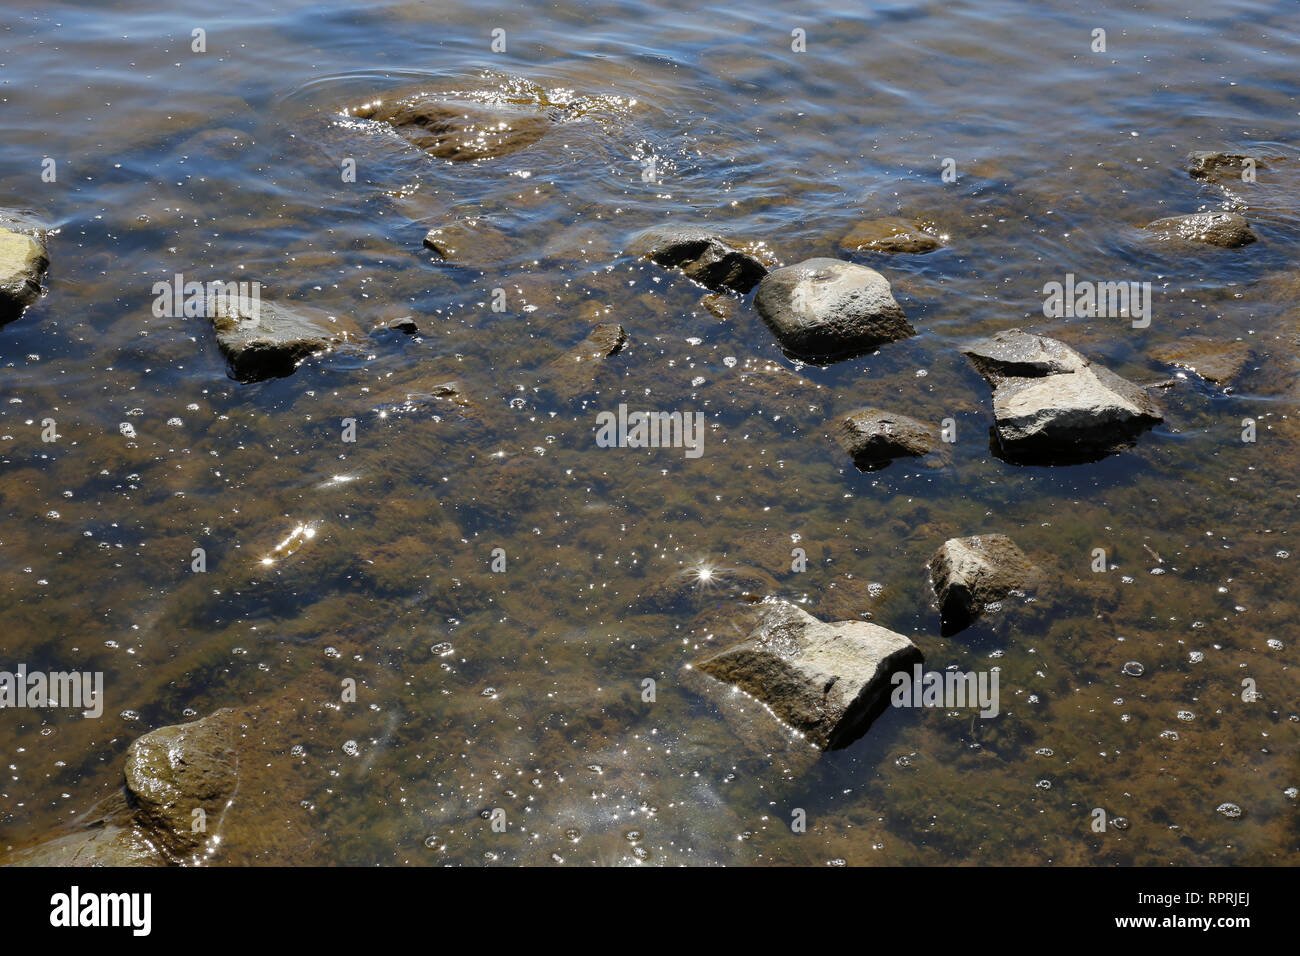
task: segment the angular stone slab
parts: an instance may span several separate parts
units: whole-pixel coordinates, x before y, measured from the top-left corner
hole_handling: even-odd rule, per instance
[[[942,636],[949,636],[963,630],[983,612],[986,605],[1002,600],[1012,592],[1032,585],[1040,579],[1040,572],[1007,535],[989,534],[959,539],[949,539],[932,556],[928,565],[932,586],[939,601]]]
[[[503,104],[485,104],[430,94],[415,94],[394,100],[381,100],[365,104],[350,111],[353,117],[385,123],[410,142],[433,157],[453,162],[473,162],[499,158],[515,153],[536,143],[554,127],[554,121],[541,109]]]
[[[1172,240],[1205,244],[1226,248],[1237,248],[1255,242],[1257,238],[1244,218],[1236,213],[1214,212],[1205,212],[1154,220],[1144,227],[1162,241]]]
[[[290,307],[262,299],[254,312],[248,302],[213,306],[211,321],[220,349],[227,360],[233,377],[242,382],[250,382],[292,374],[304,358],[318,352],[330,350],[361,337],[355,323],[345,320],[335,320],[319,310],[298,306]]]
[[[714,291],[726,289],[743,294],[748,293],[767,273],[767,267],[754,256],[734,246],[726,239],[705,228],[696,226],[655,227],[639,234],[627,250],[667,268],[678,268],[693,280]]]
[[[756,309],[789,355],[809,362],[827,362],[875,351],[878,346],[910,337],[916,333],[893,296],[889,281],[873,269],[836,259],[814,258],[770,272],[760,283],[754,302]]]
[[[913,221],[900,218],[884,218],[860,223],[841,239],[841,247],[853,251],[864,251],[888,254],[924,254],[941,248],[943,244],[938,238],[923,230]]]
[[[717,679],[735,685],[767,704],[779,718],[803,734],[813,744],[823,750],[842,748],[861,736],[888,703],[891,675],[921,660],[920,650],[906,637],[871,623],[859,621],[824,623],[791,603],[781,601],[764,612],[746,641],[721,651],[697,663],[700,670]]]

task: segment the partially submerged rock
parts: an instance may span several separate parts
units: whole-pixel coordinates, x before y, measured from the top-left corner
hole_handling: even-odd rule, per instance
[[[1253,357],[1253,349],[1245,342],[1218,342],[1202,337],[1185,337],[1153,350],[1151,355],[1158,361],[1193,372],[1209,383],[1222,386],[1237,378]]]
[[[547,387],[565,401],[571,401],[594,390],[599,376],[604,368],[604,360],[622,351],[627,344],[628,338],[623,326],[613,323],[600,323],[595,326],[586,338],[565,355],[551,361],[543,371]]]
[[[990,534],[946,541],[929,560],[931,583],[939,603],[942,636],[949,636],[965,628],[991,604],[1002,600],[1012,593],[1032,585],[1039,579],[1040,572],[1010,538],[1002,534]]]
[[[995,449],[1002,458],[1016,464],[1074,464],[1098,460],[1132,443],[1139,434],[1163,419],[1146,390],[1091,362],[1063,343],[1016,329],[997,333],[962,350],[994,388]]]
[[[50,263],[44,239],[37,231],[21,231],[0,220],[0,324],[20,316],[24,309],[40,296],[42,279]]]
[[[482,216],[467,216],[428,230],[423,240],[423,245],[437,254],[443,260],[454,265],[486,265],[502,261],[508,254],[508,241],[503,232]]]
[[[362,337],[354,323],[339,319],[319,310],[301,306],[288,306],[265,300],[254,303],[232,300],[214,303],[210,300],[209,311],[219,347],[228,362],[232,376],[243,383],[290,375],[307,356],[332,349]]]
[[[669,226],[650,229],[637,236],[628,251],[668,268],[678,268],[693,280],[714,291],[725,289],[744,294],[750,291],[767,273],[767,268],[757,257],[733,245],[727,240],[702,227],[692,226]]]
[[[938,435],[932,427],[909,417],[872,408],[862,408],[839,417],[832,424],[832,435],[841,448],[850,455],[859,469],[866,471],[876,470],[901,457],[921,457],[933,451],[938,443]]]
[[[642,589],[634,599],[633,608],[642,612],[665,612],[684,608],[706,599],[737,599],[755,604],[780,590],[780,586],[772,576],[762,569],[743,565],[719,563],[715,565],[703,564],[672,572]]]
[[[925,231],[916,222],[900,218],[882,218],[858,224],[841,239],[841,247],[853,251],[865,251],[892,254],[924,254],[941,248],[943,244],[937,237]]]
[[[806,736],[813,745],[824,750],[844,747],[862,735],[888,703],[891,675],[921,660],[921,652],[909,638],[862,620],[824,623],[791,603],[773,602],[747,640],[700,661],[697,668],[716,679],[733,684],[767,704],[776,716]]]
[[[815,258],[772,271],[761,281],[755,299],[756,309],[789,355],[810,362],[832,361],[872,351],[879,346],[909,337],[916,333],[893,296],[888,279],[873,269],[835,259]]]
[[[1266,168],[1262,159],[1241,154],[1215,151],[1195,151],[1188,155],[1187,164],[1188,172],[1193,178],[1204,179],[1217,177],[1221,171],[1239,178],[1248,167],[1249,162],[1255,169]]]
[[[418,93],[391,100],[379,100],[351,109],[349,116],[385,123],[414,145],[436,158],[454,162],[471,162],[498,158],[515,153],[537,142],[555,125],[547,112],[534,106],[499,102],[486,103],[448,97],[435,93]]]
[[[1144,228],[1162,241],[1177,241],[1201,243],[1226,248],[1237,248],[1253,242],[1257,239],[1244,218],[1237,213],[1217,212],[1204,212],[1165,218],[1148,223]]]
[[[237,786],[238,761],[234,745],[234,711],[224,708],[197,722],[160,728],[134,741],[128,751],[125,767],[126,786],[134,800],[137,820],[155,836],[164,854],[173,861],[186,860],[207,844]]]

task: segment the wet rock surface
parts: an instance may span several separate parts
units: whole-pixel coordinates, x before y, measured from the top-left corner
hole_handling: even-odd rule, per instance
[[[841,248],[852,251],[864,251],[891,254],[923,254],[942,248],[943,244],[937,237],[922,229],[915,221],[899,218],[883,218],[860,223],[841,239]]]
[[[437,254],[443,260],[453,265],[484,266],[503,261],[508,255],[509,244],[507,236],[496,226],[483,217],[472,216],[459,219],[429,229],[423,239],[423,246]]]
[[[729,290],[743,294],[749,292],[767,273],[767,268],[758,258],[705,228],[692,226],[673,226],[650,229],[637,236],[629,247],[629,252],[649,259],[666,268],[677,268],[693,280],[714,291]]]
[[[895,459],[906,457],[922,457],[937,448],[939,437],[934,428],[909,417],[873,408],[862,408],[834,419],[831,431],[833,439],[849,455],[860,470],[871,471],[881,469]]]
[[[829,750],[845,746],[862,735],[887,704],[890,675],[921,660],[920,650],[906,637],[879,626],[861,621],[825,623],[788,602],[775,602],[765,611],[747,640],[699,661],[698,669],[723,682],[733,684],[767,704],[778,717],[803,734],[816,747]]]
[[[18,317],[24,309],[40,296],[42,279],[49,265],[49,260],[44,238],[37,230],[24,228],[0,214],[0,325]]]
[[[1221,386],[1229,384],[1239,376],[1255,355],[1251,346],[1244,342],[1219,342],[1199,337],[1187,337],[1154,349],[1151,354],[1153,358],[1163,363],[1191,371],[1206,381]]]
[[[761,281],[755,299],[755,307],[788,354],[806,361],[825,362],[857,355],[916,334],[893,296],[888,279],[873,269],[836,259],[815,258],[772,271]]]
[[[137,739],[128,750],[125,766],[126,787],[134,800],[137,820],[155,836],[164,854],[171,860],[185,859],[204,846],[235,790],[238,778],[238,758],[234,746],[235,723],[233,710],[223,709],[192,723],[159,728]],[[196,820],[202,820],[202,827],[196,830]]]
[[[352,320],[336,318],[320,310],[303,306],[288,306],[262,299],[255,308],[246,303],[210,303],[211,321],[220,348],[228,363],[232,376],[243,383],[290,375],[305,357],[361,339],[360,331]]]
[[[1063,343],[1016,329],[1000,332],[962,350],[994,388],[995,451],[1010,463],[1055,465],[1093,462],[1131,444],[1139,434],[1163,419],[1146,390],[1093,363]]]
[[[1221,212],[1204,212],[1159,219],[1148,223],[1144,228],[1162,241],[1175,241],[1204,244],[1226,248],[1237,248],[1255,242],[1257,238],[1244,218],[1240,214]]]
[[[414,145],[436,158],[453,162],[472,162],[499,158],[513,154],[538,142],[553,127],[553,121],[545,112],[534,108],[503,103],[486,104],[445,97],[435,93],[422,93],[365,104],[349,111],[352,117],[385,123]]]
[[[1034,585],[1041,573],[1007,535],[989,534],[946,541],[929,560],[931,583],[939,603],[942,635],[948,636],[963,630],[983,612],[986,605],[1000,601],[1013,592]]]
[[[1248,162],[1253,162],[1255,170],[1266,168],[1263,159],[1242,154],[1213,151],[1195,151],[1188,155],[1187,164],[1188,173],[1194,178],[1203,179],[1230,177],[1239,178],[1246,169]]]
[[[623,351],[629,340],[623,326],[613,323],[600,323],[571,351],[547,364],[542,373],[545,386],[563,401],[573,401],[596,390],[601,373],[606,371],[605,360]]]

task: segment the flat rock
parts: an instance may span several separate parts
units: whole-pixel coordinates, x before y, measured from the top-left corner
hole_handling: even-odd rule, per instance
[[[249,303],[228,302],[210,307],[212,325],[220,348],[228,362],[232,376],[243,383],[290,375],[307,356],[332,349],[362,337],[355,323],[306,306],[288,306],[262,299],[254,310]]]
[[[891,674],[909,668],[922,657],[918,647],[907,637],[863,621],[824,623],[788,601],[774,601],[745,641],[703,659],[697,665],[702,672],[746,691],[770,707],[777,717],[798,731],[820,750],[842,748],[861,736],[888,703]]]
[[[1240,178],[1248,160],[1253,161],[1256,169],[1266,168],[1262,159],[1241,154],[1212,151],[1194,151],[1187,157],[1187,168],[1190,175],[1197,179],[1216,178],[1221,171],[1230,174],[1235,178]]]
[[[770,272],[760,283],[754,302],[759,313],[789,355],[809,362],[825,362],[873,351],[878,346],[910,337],[916,333],[893,296],[888,279],[873,269],[835,259],[814,258]]]
[[[547,387],[565,401],[571,401],[591,392],[596,388],[598,379],[604,368],[604,361],[624,349],[628,341],[627,333],[622,326],[614,323],[600,323],[595,326],[585,339],[563,356],[553,360],[543,369]]]
[[[429,229],[423,239],[423,246],[433,251],[444,261],[458,265],[486,265],[503,261],[508,256],[509,246],[505,233],[481,216],[468,216]]]
[[[220,818],[237,785],[238,760],[234,745],[235,722],[233,710],[222,709],[196,722],[159,728],[134,741],[128,751],[125,767],[126,786],[135,802],[137,819],[156,836],[166,855],[173,860],[187,859],[206,844],[210,834],[215,833]],[[203,811],[204,827],[195,833],[196,810]]]
[[[385,123],[407,140],[433,157],[453,162],[473,162],[504,157],[534,145],[555,125],[545,111],[533,106],[494,102],[490,104],[445,97],[435,93],[418,93],[392,100],[375,101],[352,109],[348,113],[355,118]]]
[[[963,350],[994,388],[993,400],[997,454],[1011,463],[1056,465],[1093,462],[1131,444],[1142,431],[1163,420],[1160,412],[1146,390],[1091,362],[1063,343],[1016,329],[1000,332]]]
[[[1204,212],[1160,219],[1149,223],[1144,227],[1162,241],[1174,241],[1193,242],[1227,248],[1236,248],[1254,242],[1257,238],[1244,218],[1237,213],[1215,212]]]
[[[984,611],[985,607],[1037,582],[1041,573],[1007,535],[989,534],[959,539],[949,539],[938,549],[929,561],[931,583],[939,602],[942,635],[949,636],[965,628]]]
[[[866,471],[878,470],[897,458],[908,457],[922,457],[935,449],[939,439],[935,429],[912,418],[872,408],[862,408],[839,417],[832,423],[832,436],[843,450],[850,455],[859,469]]]
[[[938,238],[925,231],[915,221],[899,218],[882,218],[858,224],[841,239],[841,248],[853,251],[866,251],[890,254],[924,254],[941,248],[943,244]]]
[[[767,273],[767,268],[756,256],[737,247],[728,240],[703,227],[691,226],[655,227],[638,235],[629,247],[628,252],[649,259],[664,267],[679,269],[693,280],[714,291],[726,289],[743,294],[749,292]]]
[[[1226,385],[1240,374],[1253,357],[1253,349],[1246,342],[1217,342],[1205,338],[1194,337],[1179,339],[1172,343],[1153,349],[1151,355],[1155,359],[1166,364],[1192,371],[1206,381],[1216,385]]]
[[[49,265],[49,261],[44,239],[37,232],[27,233],[0,225],[0,324],[18,317],[24,309],[38,298],[41,292],[41,281]]]

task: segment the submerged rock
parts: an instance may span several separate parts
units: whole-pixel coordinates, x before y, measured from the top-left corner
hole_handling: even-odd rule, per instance
[[[915,222],[900,218],[884,218],[860,223],[841,239],[841,247],[853,251],[866,251],[893,254],[924,254],[941,248],[943,244],[938,238],[925,231]]]
[[[1254,352],[1246,342],[1216,342],[1207,338],[1193,337],[1179,339],[1168,345],[1155,348],[1150,355],[1158,361],[1192,371],[1206,381],[1216,385],[1225,385],[1237,377],[1251,360]]]
[[[873,269],[836,259],[815,258],[775,270],[762,279],[755,298],[756,309],[790,356],[813,362],[832,361],[871,351],[879,346],[909,337],[916,333],[893,296],[889,281]]]
[[[690,226],[672,226],[651,228],[637,236],[628,251],[668,268],[678,268],[693,280],[714,291],[727,289],[743,294],[748,292],[767,275],[767,267],[753,255],[738,248],[725,239],[702,227]]]
[[[737,599],[756,604],[780,590],[780,586],[770,574],[759,568],[736,564],[732,565],[718,563],[697,565],[674,572],[642,589],[633,601],[633,608],[642,612],[665,612],[687,607],[693,603],[706,600]]]
[[[349,116],[385,123],[411,143],[434,157],[454,162],[470,162],[503,157],[527,148],[540,140],[555,125],[549,115],[539,108],[502,102],[485,103],[452,98],[434,93],[419,93],[388,101],[375,101],[350,110]]]
[[[1132,443],[1139,434],[1162,420],[1162,414],[1144,389],[1091,362],[1063,343],[1016,329],[997,333],[962,350],[994,388],[995,450],[1003,459],[1016,464],[1073,464],[1096,461]]]
[[[602,323],[596,325],[584,340],[563,356],[551,361],[543,370],[547,387],[563,400],[571,401],[591,392],[596,388],[597,381],[604,368],[604,360],[622,351],[628,340],[626,332],[620,324]]]
[[[921,457],[934,450],[938,443],[938,436],[934,428],[908,417],[871,408],[863,408],[836,418],[832,427],[832,435],[841,448],[850,455],[859,469],[866,471],[876,470],[901,457]]]
[[[445,261],[457,265],[486,265],[507,259],[508,243],[505,234],[482,217],[473,216],[460,219],[429,229],[423,240],[423,246],[433,251]]]
[[[939,602],[942,636],[949,636],[965,628],[984,611],[986,605],[1002,600],[1014,591],[1030,586],[1038,580],[1040,572],[1008,536],[1001,534],[990,534],[946,541],[929,560],[929,570],[932,586]]]
[[[836,749],[847,745],[863,734],[888,702],[891,675],[921,660],[921,652],[909,638],[862,620],[824,623],[791,603],[780,601],[766,610],[747,640],[700,661],[697,668],[712,677],[737,686],[767,704],[779,718],[805,735],[819,749]]]
[[[255,303],[232,301],[210,304],[211,321],[220,348],[228,362],[232,376],[243,383],[290,375],[303,359],[312,354],[333,349],[341,345],[361,338],[360,330],[350,321],[337,319],[319,310],[301,306],[287,306],[264,300]]]
[[[234,711],[224,708],[198,721],[159,728],[134,741],[128,751],[125,766],[126,787],[135,801],[137,820],[155,836],[169,860],[187,859],[207,843],[236,787],[239,766],[234,745]]]
[[[1236,213],[1216,212],[1204,212],[1160,219],[1149,223],[1144,227],[1162,241],[1176,241],[1193,242],[1228,248],[1240,247],[1256,241],[1256,237],[1243,217]]]
[[[1194,178],[1204,179],[1217,177],[1220,170],[1239,178],[1246,167],[1247,161],[1253,161],[1255,169],[1266,168],[1262,159],[1241,154],[1212,151],[1195,151],[1188,155],[1187,166],[1189,174]]]
[[[24,309],[40,296],[42,279],[49,265],[48,255],[43,237],[36,231],[28,232],[16,230],[0,220],[0,324],[20,316]]]

